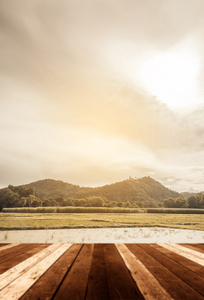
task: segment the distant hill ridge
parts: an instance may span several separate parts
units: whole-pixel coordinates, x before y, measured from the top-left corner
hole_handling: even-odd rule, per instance
[[[34,188],[36,194],[39,198],[50,199],[56,199],[57,197],[61,197],[66,200],[66,199],[70,199],[85,198],[91,196],[100,196],[105,197],[108,201],[124,202],[128,201],[133,202],[140,206],[144,205],[149,207],[153,207],[158,206],[158,203],[169,197],[175,198],[180,196],[180,194],[167,188],[157,181],[148,176],[149,177],[135,178],[130,178],[126,180],[106,185],[99,187],[80,187],[79,185],[75,185],[58,180],[50,179],[45,179],[34,182],[22,186],[26,187],[30,187]]]

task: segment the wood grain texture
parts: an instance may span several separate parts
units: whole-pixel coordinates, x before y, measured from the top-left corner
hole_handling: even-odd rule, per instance
[[[147,244],[142,244],[144,245],[139,245],[143,250],[158,262],[161,264],[174,274],[183,281],[189,285],[195,290],[201,294],[202,295],[204,295],[204,278],[191,270],[186,266],[183,265],[178,262],[173,261],[168,257],[152,247]]]
[[[185,247],[186,247],[195,251],[197,251],[201,253],[204,253],[204,248],[202,244],[178,244]]]
[[[5,250],[6,250],[15,246],[20,245],[18,244],[0,244],[0,251]]]
[[[106,269],[108,282],[109,294],[109,298],[112,299],[116,300],[121,299],[127,300],[138,299],[144,299],[144,298],[139,290],[125,264],[115,245],[113,244],[106,244],[108,245],[104,245],[104,250]]]
[[[47,300],[52,299],[58,288],[61,284],[65,277],[69,271],[77,256],[82,247],[82,244],[75,244],[70,247],[48,270],[47,272],[43,274],[35,284],[19,299],[24,300],[42,300],[46,299]]]
[[[0,264],[0,274],[1,274],[19,264],[20,263],[25,261],[25,260],[41,250],[47,247],[47,245],[39,245],[33,244],[35,245],[31,245],[28,249],[27,247],[26,251],[4,262]]]
[[[204,254],[198,252],[187,248],[179,245],[177,244],[158,244],[161,246],[167,249],[185,257],[203,266],[204,266]]]
[[[1,247],[10,246],[2,249],[0,257],[1,260],[0,267],[3,273],[0,276],[0,299],[7,300],[17,299],[26,300],[48,300],[55,299],[62,300],[66,299],[87,300],[132,300],[136,299],[163,300],[175,299],[176,300],[199,300],[204,299],[204,269],[202,265],[186,257],[186,253],[197,259],[202,260],[203,254],[201,244],[180,245],[160,244],[75,244],[34,244],[4,245]],[[8,270],[3,268],[7,266]]]
[[[156,249],[160,252],[164,254],[168,257],[172,259],[174,261],[185,266],[189,269],[196,273],[202,277],[204,277],[204,268],[199,264],[185,257],[178,254],[163,247],[158,245],[159,244],[150,244],[150,246]]]
[[[0,291],[0,299],[4,300],[13,299],[18,299],[40,278],[48,269],[70,246],[70,244],[64,244],[59,247],[49,255],[35,265],[15,280]]]
[[[37,249],[38,250],[36,254],[20,263],[14,267],[8,270],[2,274],[0,276],[0,290],[1,290],[13,281],[23,274],[33,266],[51,253],[58,248],[59,248],[60,245],[58,244],[54,244],[47,247],[47,245],[46,244],[46,248],[43,250],[40,245]]]
[[[173,299],[167,291],[163,288],[159,282],[152,274],[128,248],[123,244],[118,244],[116,245],[127,267],[130,271],[132,276],[140,290],[145,299],[150,300],[160,299],[163,300],[168,300]]]
[[[89,300],[100,300],[109,299],[108,284],[107,278],[105,261],[104,252],[104,245],[95,244],[94,247],[93,256],[89,275],[87,288],[87,292],[86,299]]]
[[[76,259],[70,270],[59,287],[59,288],[55,295],[53,299],[57,300],[66,299],[73,299],[80,300],[85,298],[87,285],[92,258],[94,246],[93,244],[84,244]]]
[[[160,283],[165,289],[172,297],[173,299],[178,300],[184,299],[186,300],[199,299],[199,300],[203,299],[203,296],[202,296],[190,286],[184,282],[174,274],[171,271],[156,260],[144,250],[141,248],[142,244],[132,245],[134,244],[127,244],[127,246],[130,250],[145,266],[153,275]]]
[[[10,247],[1,251],[0,252],[0,263],[18,255],[20,252],[20,254],[26,251],[27,249],[30,245],[31,244],[17,244],[13,247]]]

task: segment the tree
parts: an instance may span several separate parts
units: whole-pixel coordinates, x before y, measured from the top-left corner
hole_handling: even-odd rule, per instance
[[[42,204],[44,207],[48,207],[52,205],[51,204],[50,200],[43,200]]]
[[[187,198],[185,198],[181,196],[176,198],[175,199],[175,207],[178,208],[184,208],[188,207],[188,203],[186,199]]]
[[[124,207],[128,207],[127,208],[131,207],[131,205],[130,201],[126,201],[124,204]]]
[[[204,197],[203,193],[199,193],[193,196],[190,196],[187,200],[188,203],[190,208],[204,208]]]
[[[88,206],[95,207],[100,207],[107,206],[106,202],[107,200],[106,198],[99,196],[90,196],[87,198],[88,204]]]
[[[168,198],[163,200],[165,201],[162,203],[164,203],[164,207],[169,208],[174,208],[176,204],[175,201],[175,199],[173,198]]]
[[[72,202],[74,202],[74,206],[81,207],[79,206],[84,207],[85,207],[87,202],[86,199],[80,198],[82,199],[76,199]]]
[[[19,194],[8,188],[3,188],[5,189],[0,190],[0,210],[2,210],[2,208],[7,207],[15,207],[17,202],[18,202],[20,198],[19,195]]]

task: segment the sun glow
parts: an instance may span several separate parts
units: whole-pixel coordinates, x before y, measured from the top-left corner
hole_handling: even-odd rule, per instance
[[[194,106],[198,100],[197,94],[198,92],[198,88],[197,84],[199,69],[199,58],[195,50],[192,46],[186,46],[178,47],[174,48],[169,51],[158,54],[146,60],[142,68],[140,76],[143,85],[146,90],[151,94],[157,97],[161,101],[165,103],[170,107],[174,109],[177,109]]]

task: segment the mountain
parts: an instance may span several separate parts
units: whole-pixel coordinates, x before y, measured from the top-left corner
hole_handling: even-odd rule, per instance
[[[187,199],[188,198],[192,196],[195,196],[200,193],[204,194],[204,191],[200,191],[202,192],[181,192],[180,194]]]
[[[34,182],[23,186],[27,188],[32,187],[35,191],[36,196],[40,198],[47,199],[55,199],[59,197],[63,198],[65,200],[69,199],[73,199],[86,198],[90,196],[100,196],[105,198],[109,201],[122,202],[133,202],[141,207],[156,207],[166,198],[172,197],[173,198],[180,196],[180,194],[165,187],[160,183],[150,177],[144,177],[142,178],[132,178],[119,182],[111,184],[93,188],[89,187],[82,187],[61,181],[51,179],[47,179]]]

